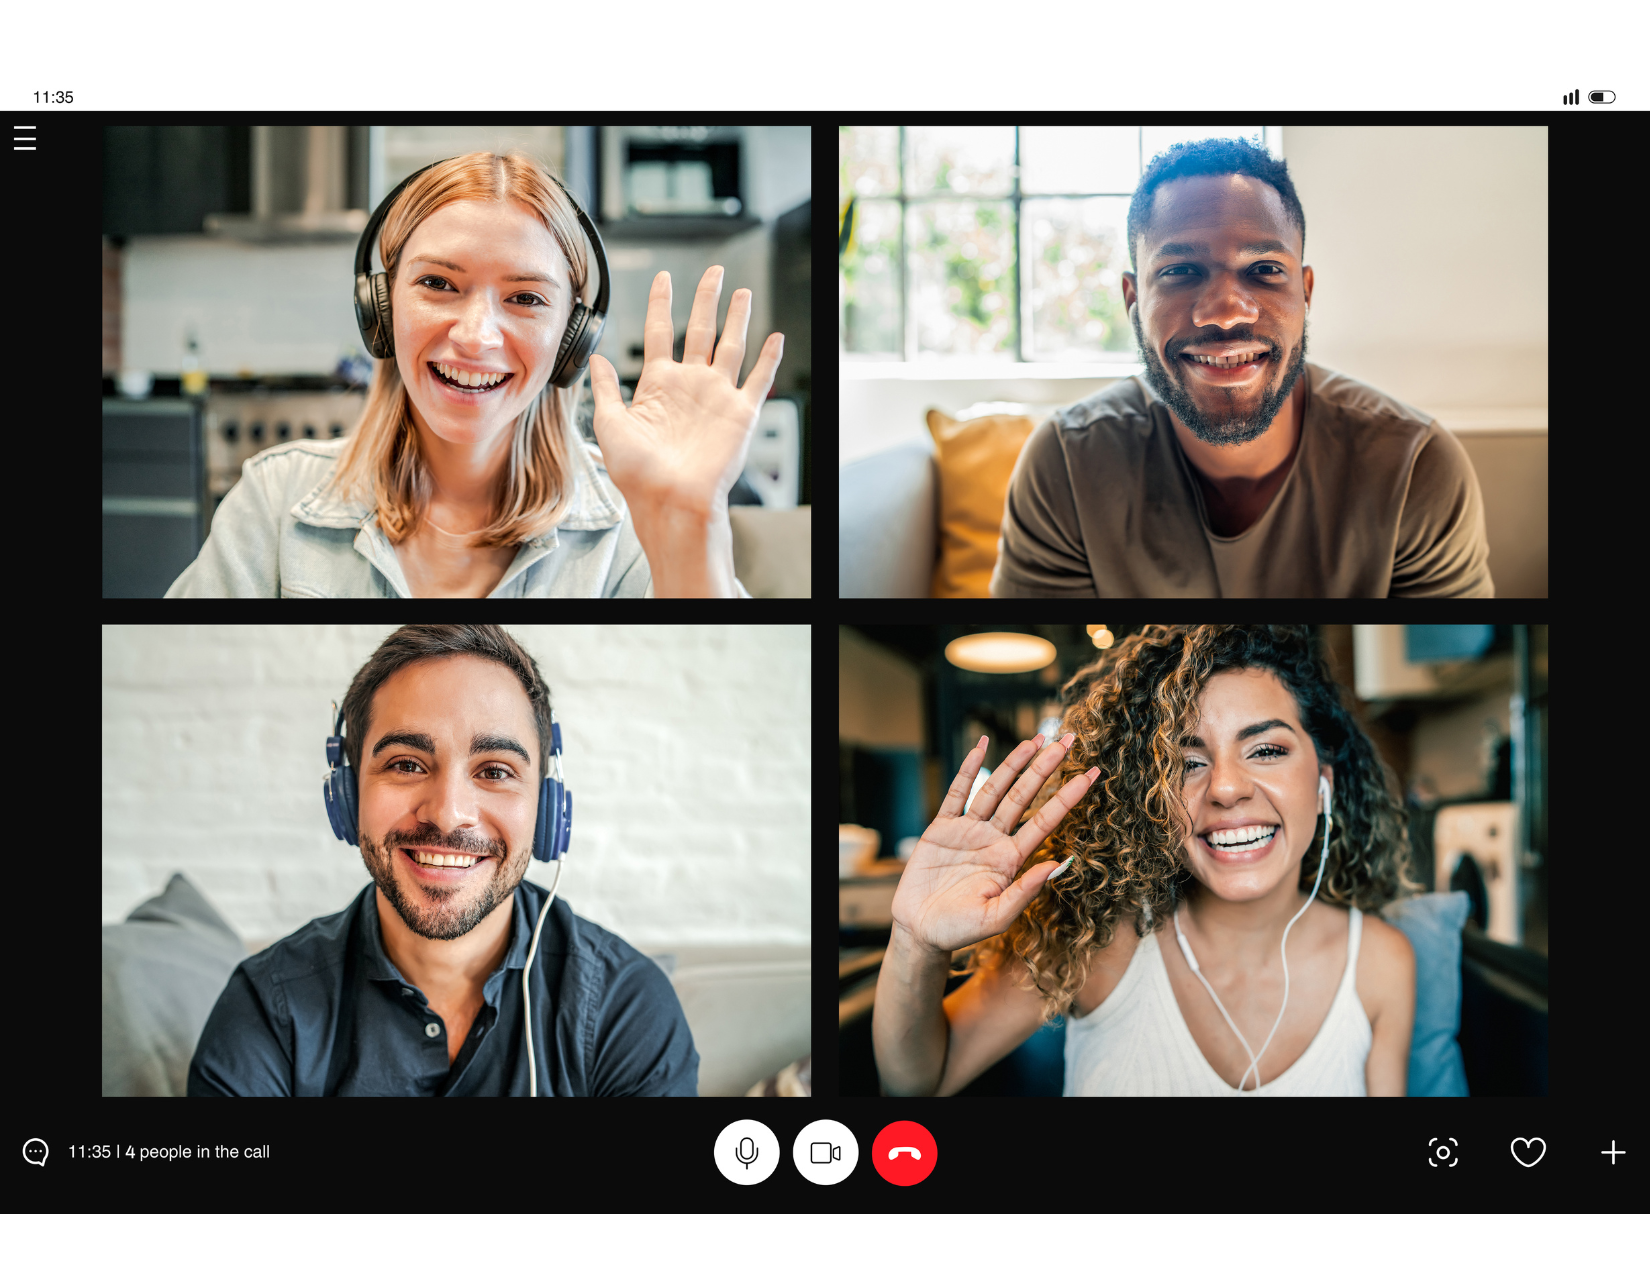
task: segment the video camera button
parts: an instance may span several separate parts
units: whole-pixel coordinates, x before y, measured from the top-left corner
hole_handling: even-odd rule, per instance
[[[798,1134],[793,1144],[793,1160],[799,1173],[810,1182],[822,1185],[831,1185],[841,1182],[857,1168],[858,1149],[856,1136],[844,1125],[834,1120],[822,1119],[808,1124]]]

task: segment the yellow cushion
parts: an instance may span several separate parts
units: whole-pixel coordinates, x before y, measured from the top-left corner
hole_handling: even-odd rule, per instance
[[[927,423],[935,442],[939,482],[939,557],[934,570],[931,597],[988,597],[1007,488],[1018,454],[1036,423],[1030,416],[993,415],[960,422],[937,410],[927,412]]]

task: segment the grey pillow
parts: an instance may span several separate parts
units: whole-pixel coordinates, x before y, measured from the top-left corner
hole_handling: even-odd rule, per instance
[[[142,903],[121,924],[102,927],[102,1092],[104,1096],[185,1096],[188,1069],[199,1035],[231,973],[247,954],[241,940],[199,891],[180,873],[175,873],[161,894]]]
[[[1416,1006],[1406,1090],[1409,1096],[1467,1096],[1468,1092],[1461,1052],[1456,1038],[1460,1028],[1462,927],[1471,907],[1466,892],[1422,894],[1390,903],[1381,912],[1382,917],[1404,933],[1413,947],[1416,960]]]

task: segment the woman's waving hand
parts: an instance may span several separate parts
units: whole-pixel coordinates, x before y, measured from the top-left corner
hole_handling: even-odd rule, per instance
[[[1064,757],[1074,737],[1069,734],[1044,749],[1042,735],[1019,745],[993,773],[965,811],[969,792],[985,756],[986,737],[968,754],[938,813],[921,838],[905,868],[892,907],[894,923],[924,948],[949,953],[1003,932],[1062,865],[1040,864],[1016,879],[1022,864],[1052,832],[1097,777],[1098,767],[1072,778],[1016,833],[1013,826]]]
[[[720,342],[716,338],[716,314],[723,281],[723,268],[712,265],[699,283],[686,329],[682,361],[674,361],[670,275],[662,270],[653,281],[644,328],[644,367],[630,405],[623,403],[615,368],[599,355],[590,358],[595,433],[610,477],[625,498],[653,576],[655,596],[735,596],[727,496],[742,470],[761,407],[773,383],[782,355],[783,335],[771,333],[743,387],[737,385],[753,300],[748,288],[734,291]]]

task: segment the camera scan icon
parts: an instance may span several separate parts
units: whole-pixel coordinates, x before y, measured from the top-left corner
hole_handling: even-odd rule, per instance
[[[1454,1138],[1435,1138],[1429,1139],[1429,1167],[1446,1166],[1452,1168],[1458,1166],[1458,1141]]]

